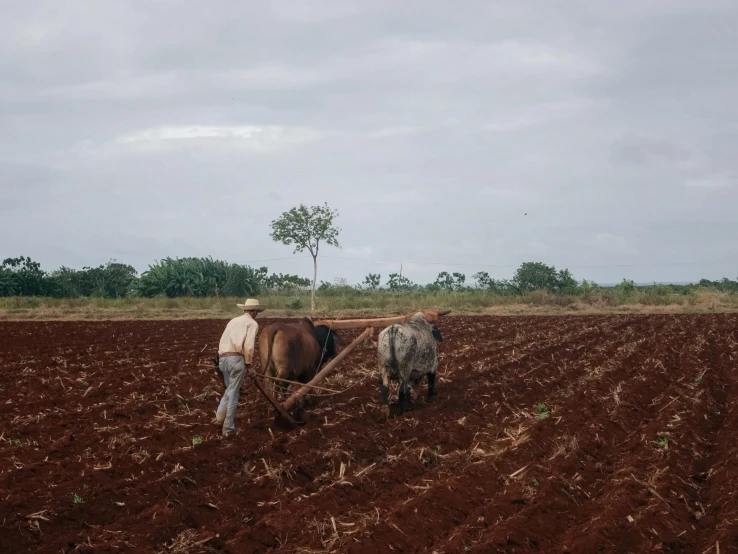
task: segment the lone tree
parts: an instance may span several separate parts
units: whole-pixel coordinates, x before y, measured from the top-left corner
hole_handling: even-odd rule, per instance
[[[307,207],[302,204],[298,207],[285,212],[277,219],[271,222],[272,233],[271,237],[274,241],[289,245],[295,245],[294,253],[303,252],[306,248],[313,258],[314,270],[311,292],[311,311],[315,312],[315,291],[317,276],[317,259],[321,241],[333,246],[340,248],[337,239],[340,229],[333,226],[333,220],[338,216],[338,212],[330,209],[326,203],[322,206]]]
[[[376,290],[380,285],[381,275],[377,274],[369,273],[365,278],[365,279],[360,286],[363,286],[370,290]]]

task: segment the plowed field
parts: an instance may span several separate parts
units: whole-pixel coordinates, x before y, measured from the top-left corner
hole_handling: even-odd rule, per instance
[[[225,321],[0,323],[0,543],[2,552],[373,552],[452,553],[475,552],[738,552],[738,317],[734,315],[682,316],[626,316],[573,317],[448,317],[439,326],[444,335],[435,403],[426,405],[422,395],[412,412],[380,420],[373,345],[366,342],[324,386],[344,393],[312,400],[307,424],[290,432],[275,425],[266,403],[248,380],[244,384],[234,438],[221,439],[211,421],[222,388],[208,359],[216,346]],[[360,332],[341,332],[350,340]]]

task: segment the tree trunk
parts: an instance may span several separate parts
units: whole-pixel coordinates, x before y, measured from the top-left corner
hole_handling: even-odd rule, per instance
[[[311,297],[311,314],[314,314],[315,310],[315,293],[317,274],[317,256],[313,256],[314,266],[314,275],[312,284]]]

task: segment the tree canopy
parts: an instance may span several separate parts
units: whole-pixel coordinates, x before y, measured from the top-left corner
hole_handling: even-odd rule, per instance
[[[307,207],[302,204],[285,212],[277,219],[271,222],[272,231],[271,238],[275,241],[289,246],[294,245],[294,253],[302,252],[307,249],[315,259],[319,254],[320,243],[324,242],[332,246],[340,248],[337,238],[341,230],[333,225],[333,220],[338,216],[338,212],[331,209],[327,204]]]

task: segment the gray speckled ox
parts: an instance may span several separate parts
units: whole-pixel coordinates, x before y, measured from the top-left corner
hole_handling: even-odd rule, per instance
[[[389,380],[400,381],[399,403],[403,412],[412,408],[412,388],[418,386],[423,376],[427,375],[428,381],[427,402],[433,402],[436,371],[438,364],[438,342],[442,341],[442,336],[436,326],[426,320],[422,312],[418,312],[408,321],[391,325],[383,330],[378,336],[378,350],[379,384],[381,396],[382,411],[385,416],[389,416]]]

